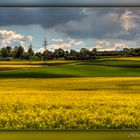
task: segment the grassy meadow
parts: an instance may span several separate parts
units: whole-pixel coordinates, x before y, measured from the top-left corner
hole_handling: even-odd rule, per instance
[[[109,130],[113,129],[138,130],[140,129],[140,79],[140,58],[130,58],[103,58],[98,60],[88,61],[77,61],[55,60],[42,62],[38,61],[0,61],[0,129],[5,130],[13,129],[20,130],[30,130],[34,129],[41,130],[78,130],[76,129],[85,130],[101,130],[105,129]]]

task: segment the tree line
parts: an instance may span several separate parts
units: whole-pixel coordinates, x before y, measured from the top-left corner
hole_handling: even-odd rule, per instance
[[[104,56],[120,56],[118,55],[123,56],[121,55],[128,56],[140,56],[140,48],[124,48],[123,50],[119,51],[97,51],[96,47],[95,49],[94,47],[91,51],[85,48],[81,48],[80,51],[77,51],[72,49],[69,51],[65,51],[64,49],[60,48],[56,49],[53,51],[51,51],[47,49],[42,52],[35,52],[32,47],[32,45],[31,44],[27,51],[26,52],[23,46],[17,46],[13,48],[10,46],[4,47],[0,49],[0,60],[9,60],[13,59],[28,60],[44,60],[56,59],[63,58],[67,60],[81,60],[96,59],[97,57]]]

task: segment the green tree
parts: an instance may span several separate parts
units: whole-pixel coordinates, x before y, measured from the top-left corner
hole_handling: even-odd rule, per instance
[[[28,52],[24,52],[21,56],[20,59],[30,60],[31,58],[30,59],[30,54]]]
[[[54,50],[54,54],[55,58],[64,57],[65,53],[65,51],[61,48],[56,49]]]
[[[17,45],[14,49],[14,54],[15,58],[20,59],[22,55],[25,51],[23,46],[19,46],[18,48]]]
[[[28,53],[31,57],[34,56],[34,50],[32,48],[32,44],[30,44],[28,51]]]
[[[53,52],[46,49],[43,53],[42,56],[43,56],[43,60],[53,59],[54,57],[54,53]]]
[[[95,48],[94,47],[91,51],[92,58],[96,58],[97,54],[97,49]]]
[[[1,55],[3,58],[7,58],[8,56],[8,52],[7,48],[3,47],[1,50]]]
[[[12,47],[11,46],[7,46],[6,48],[8,53],[8,57],[12,57]]]
[[[84,60],[87,59],[91,59],[91,55],[90,51],[85,48],[81,48],[80,51],[80,59]]]
[[[129,49],[128,48],[124,48],[123,51],[125,56],[129,55]]]
[[[36,59],[38,60],[42,60],[43,56],[42,56],[41,52],[37,52],[35,55]]]

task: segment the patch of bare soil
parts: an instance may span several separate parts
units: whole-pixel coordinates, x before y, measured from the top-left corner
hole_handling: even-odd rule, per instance
[[[51,66],[57,66],[62,65],[71,64],[73,63],[69,63],[65,62],[67,63],[49,63],[46,65]]]
[[[16,70],[21,68],[11,68],[7,67],[9,68],[0,68],[0,71],[12,70]]]

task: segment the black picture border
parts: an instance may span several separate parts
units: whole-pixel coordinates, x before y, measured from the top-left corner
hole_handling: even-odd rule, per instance
[[[48,4],[46,3],[42,4],[44,3],[37,4],[31,3],[15,4],[16,3],[10,4],[12,3],[8,4],[1,4],[0,2],[0,9],[3,8],[140,8],[140,1],[139,3],[131,4],[133,3],[129,4],[131,3],[123,4],[114,4],[116,3],[112,4],[107,3],[101,4],[92,4],[94,3],[86,4],[79,4],[81,3],[77,4],[78,3],[74,4],[65,4],[67,3],[63,4],[62,3],[60,4]],[[8,132],[25,131],[52,131],[57,132],[74,131],[82,131],[80,132],[85,131],[107,131],[105,132],[110,131],[110,132],[113,131],[125,131],[129,133],[130,132],[137,132],[139,131],[140,133],[140,130],[130,129],[126,130],[128,129],[100,129],[95,130],[97,129],[90,130],[89,128],[89,130],[79,129],[62,130],[58,130],[40,129],[42,130],[38,129],[16,129],[18,130],[14,129],[0,129],[0,133],[1,131]]]

